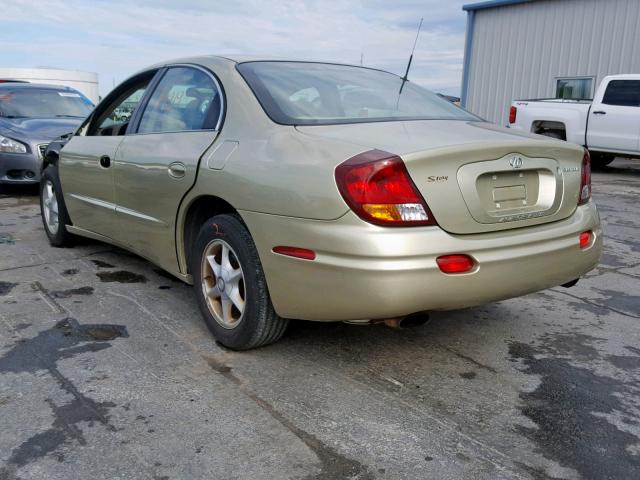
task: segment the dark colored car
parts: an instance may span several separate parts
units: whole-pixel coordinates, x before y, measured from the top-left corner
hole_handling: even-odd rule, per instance
[[[40,179],[40,165],[47,146],[52,140],[76,130],[82,121],[93,109],[92,102],[75,89],[68,87],[38,84],[13,82],[0,84],[0,184],[23,184],[38,183]]]

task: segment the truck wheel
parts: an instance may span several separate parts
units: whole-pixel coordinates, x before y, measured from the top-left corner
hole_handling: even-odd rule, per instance
[[[71,224],[62,193],[61,187],[56,166],[50,165],[46,167],[41,176],[40,187],[40,198],[41,216],[46,234],[51,245],[57,247],[67,247],[73,245],[75,239],[74,235],[68,232],[66,226]]]
[[[215,338],[226,347],[236,350],[246,350],[275,342],[283,336],[289,321],[279,317],[273,308],[256,247],[247,229],[237,215],[223,214],[210,218],[201,228],[196,240],[194,253],[191,257],[191,267],[198,304],[207,325]]]
[[[590,153],[591,161],[592,165],[597,168],[601,168],[606,166],[613,162],[616,155],[597,152]]]

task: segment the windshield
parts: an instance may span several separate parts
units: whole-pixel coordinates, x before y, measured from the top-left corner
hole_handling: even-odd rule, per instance
[[[443,99],[434,93],[408,82],[404,86],[400,95],[402,79],[394,74],[368,68],[320,63],[298,62],[263,61],[242,63],[236,67],[248,83],[268,115],[277,123],[291,125],[310,125],[402,120],[441,119],[471,121],[480,119]]]
[[[90,113],[93,107],[92,102],[75,90],[69,89],[59,89],[18,88],[14,89],[0,89],[0,117],[19,118],[40,118],[73,117],[84,118]]]

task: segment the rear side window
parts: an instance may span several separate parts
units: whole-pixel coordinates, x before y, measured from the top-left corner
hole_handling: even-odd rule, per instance
[[[640,107],[640,80],[613,80],[609,82],[602,101],[603,104],[625,106]]]
[[[173,67],[167,71],[155,89],[142,115],[137,133],[153,133],[172,132],[215,129],[220,114],[221,102],[220,93],[216,85],[209,75],[197,69],[186,67]]]

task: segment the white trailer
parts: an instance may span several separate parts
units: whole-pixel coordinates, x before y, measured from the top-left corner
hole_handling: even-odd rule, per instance
[[[67,86],[76,89],[87,97],[96,105],[99,100],[99,91],[98,74],[93,72],[89,72],[43,68],[0,68],[0,81],[8,81],[12,80],[25,81],[32,83],[37,83]]]

